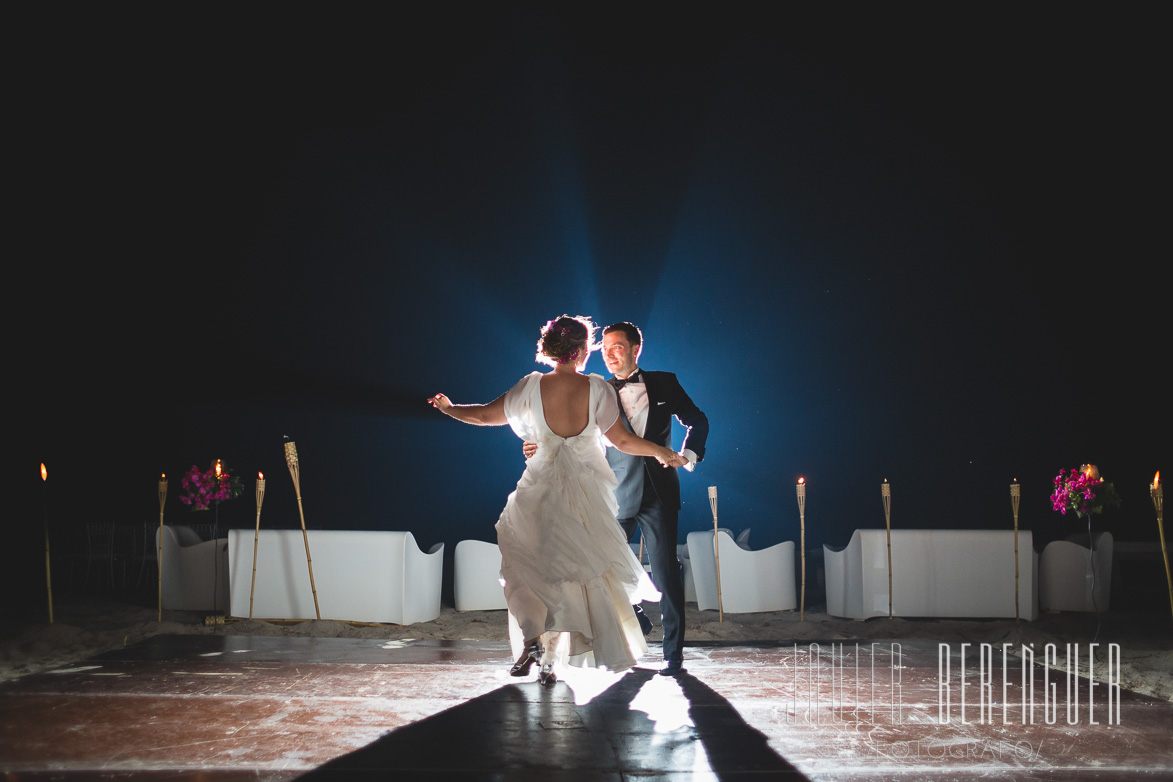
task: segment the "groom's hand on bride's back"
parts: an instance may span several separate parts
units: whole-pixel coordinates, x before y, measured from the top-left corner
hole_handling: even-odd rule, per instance
[[[527,442],[523,442],[523,454],[527,459],[532,457],[536,452],[538,447],[536,443]]]

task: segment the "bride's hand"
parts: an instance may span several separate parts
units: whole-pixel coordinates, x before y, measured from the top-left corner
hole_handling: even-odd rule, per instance
[[[662,448],[660,453],[655,457],[662,467],[670,467],[675,466],[674,462],[676,461],[678,454],[670,449],[666,448]]]
[[[438,393],[426,401],[436,409],[445,412],[452,407],[452,404],[447,396],[441,393]]]
[[[665,449],[667,453],[664,458],[656,457],[662,466],[666,468],[670,467],[675,468],[684,467],[688,465],[688,460],[680,453],[674,452],[669,449]]]

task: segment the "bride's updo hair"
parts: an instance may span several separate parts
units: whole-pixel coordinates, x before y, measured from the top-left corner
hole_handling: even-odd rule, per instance
[[[541,336],[537,344],[536,361],[552,366],[569,362],[576,363],[585,358],[588,353],[596,347],[593,343],[593,336],[596,327],[588,317],[563,315],[546,323],[541,332]]]

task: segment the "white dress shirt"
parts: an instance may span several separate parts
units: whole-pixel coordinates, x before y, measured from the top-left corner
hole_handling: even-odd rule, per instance
[[[649,405],[646,384],[642,382],[629,382],[617,391],[621,405],[634,434],[643,438],[646,428]],[[689,449],[685,449],[682,454],[688,462],[684,466],[685,470],[693,471],[696,461],[696,455]],[[641,372],[638,366],[632,373]]]

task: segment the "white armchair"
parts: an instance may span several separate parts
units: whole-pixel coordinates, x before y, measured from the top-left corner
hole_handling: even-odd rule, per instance
[[[719,529],[717,538],[721,568],[720,601],[722,611],[730,613],[746,613],[789,610],[797,607],[793,541],[786,541],[762,550],[754,551],[741,548],[727,530]],[[711,530],[688,533],[687,542],[698,608],[702,610],[716,610],[718,606],[717,565],[713,544],[714,534]]]
[[[454,598],[456,611],[508,609],[500,578],[501,554],[497,544],[472,539],[459,541],[454,552]]]
[[[678,545],[677,549],[683,578],[686,602],[696,603],[698,602],[692,565],[687,543]],[[736,543],[740,548],[749,550],[748,540],[751,529],[745,529],[736,537]],[[730,532],[725,528],[719,528],[725,531]]]
[[[684,586],[685,602],[697,603],[697,598],[691,560],[689,556],[687,544],[679,544],[677,547],[678,559],[681,565],[681,572]]]
[[[162,539],[162,607],[169,610],[226,611],[229,606],[229,564],[226,539],[204,541],[190,527],[165,525],[155,534],[156,544]]]
[[[1109,608],[1113,554],[1113,537],[1110,532],[1104,531],[1094,537],[1093,548],[1089,549],[1090,540],[1087,535],[1074,535],[1064,540],[1050,542],[1043,550],[1039,564],[1039,605],[1042,610],[1059,611],[1105,611]]]

